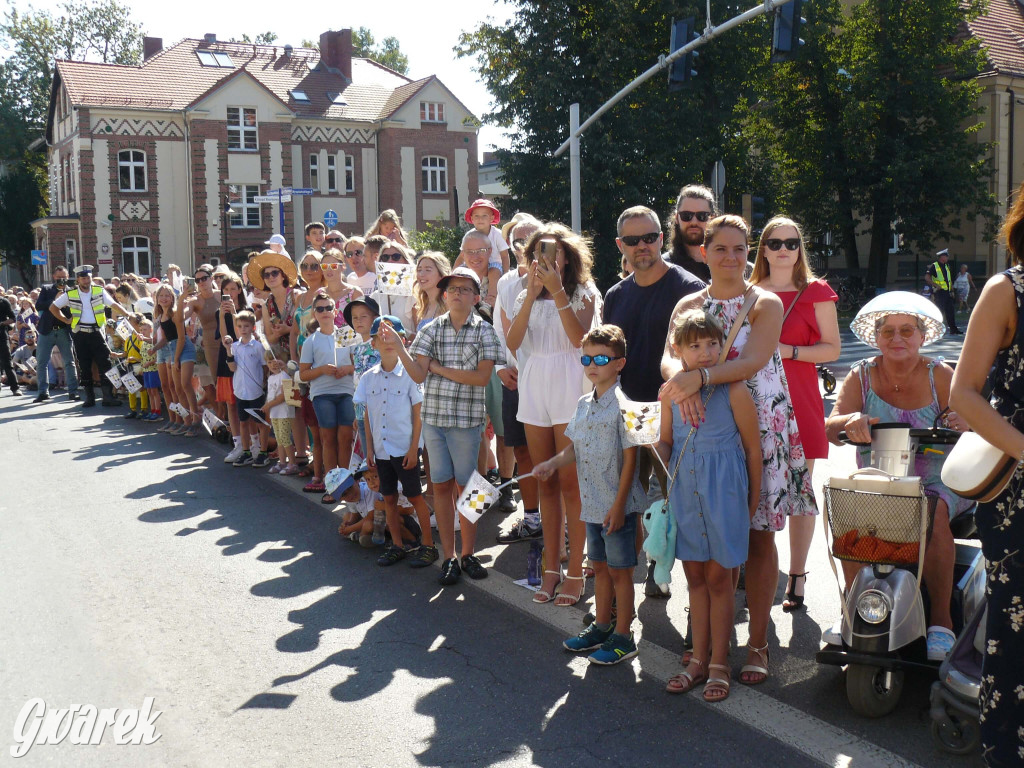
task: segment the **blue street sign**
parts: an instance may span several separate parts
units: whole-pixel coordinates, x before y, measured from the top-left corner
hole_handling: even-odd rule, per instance
[[[45,265],[47,262],[47,252],[42,250],[31,250],[31,265]]]
[[[306,196],[315,194],[316,191],[312,188],[294,188],[291,190],[291,194],[299,196]]]
[[[335,228],[338,222],[338,214],[332,210],[327,210],[324,214],[323,219],[325,226],[329,229]]]
[[[268,190],[266,194],[271,195],[287,195],[292,193],[292,189],[288,187],[282,187],[284,188],[274,189]]]

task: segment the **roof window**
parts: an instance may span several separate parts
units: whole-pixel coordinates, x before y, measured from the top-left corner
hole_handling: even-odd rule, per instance
[[[206,51],[197,51],[196,54],[199,59],[201,64],[205,67],[232,68],[235,66],[229,55],[225,53]]]
[[[341,93],[337,92],[328,92],[327,95],[328,99],[334,104],[341,105],[347,105],[347,103],[344,99]]]
[[[294,89],[289,92],[291,96],[295,101],[309,103],[310,99],[304,90],[298,89]]]

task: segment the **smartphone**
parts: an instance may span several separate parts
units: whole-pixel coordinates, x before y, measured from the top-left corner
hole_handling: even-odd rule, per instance
[[[544,261],[549,268],[554,268],[556,261],[557,241],[553,240],[541,240],[539,244],[540,248],[540,259]]]

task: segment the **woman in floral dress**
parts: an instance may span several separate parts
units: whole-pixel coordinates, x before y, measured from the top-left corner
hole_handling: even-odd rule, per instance
[[[746,379],[757,408],[763,460],[760,504],[751,522],[748,560],[746,567],[746,587],[750,619],[747,663],[741,668],[740,681],[749,685],[761,684],[768,676],[768,629],[771,607],[778,584],[778,556],[773,534],[783,529],[790,515],[816,515],[816,506],[778,346],[783,313],[781,301],[775,294],[744,282],[743,274],[748,252],[749,228],[741,216],[720,216],[707,224],[703,249],[713,282],[706,290],[683,298],[675,308],[670,328],[679,314],[690,308],[702,308],[717,318],[728,335],[748,296],[756,299],[734,341],[728,361],[707,370],[711,383],[723,384]],[[667,379],[664,391],[680,406],[689,422],[699,425],[702,410],[698,394],[702,384],[700,371],[684,371],[667,344],[661,372]]]
[[[989,766],[1020,766],[1024,760],[1024,558],[1024,354],[1024,187],[1020,189],[1002,230],[1015,266],[988,280],[972,314],[962,352],[952,382],[950,404],[980,436],[1020,461],[1015,475],[1000,497],[989,503],[979,505],[975,518],[988,566],[986,648],[983,660],[981,693],[981,733],[984,758]],[[991,402],[981,394],[987,380],[992,386]]]

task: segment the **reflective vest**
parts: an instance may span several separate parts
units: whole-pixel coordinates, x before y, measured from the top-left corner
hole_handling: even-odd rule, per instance
[[[933,265],[934,269],[933,282],[936,288],[945,291],[950,291],[950,276],[948,264],[944,265],[937,261]]]
[[[91,304],[94,315],[94,322],[98,325],[102,325],[105,319],[104,288],[94,284],[91,288]],[[78,287],[67,292],[72,320],[71,325],[72,333],[76,330],[81,318],[83,306]]]

